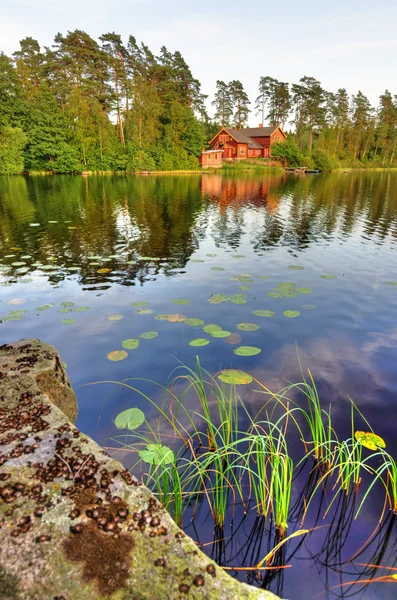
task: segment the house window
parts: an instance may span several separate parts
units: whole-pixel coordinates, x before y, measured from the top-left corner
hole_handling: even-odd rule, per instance
[[[218,156],[219,155],[215,154],[215,160],[217,160]]]
[[[279,142],[280,140],[280,138],[277,134],[275,137],[275,142]]]
[[[244,147],[240,147],[240,154],[245,154],[245,148]]]
[[[233,154],[236,154],[236,148],[233,148]]]

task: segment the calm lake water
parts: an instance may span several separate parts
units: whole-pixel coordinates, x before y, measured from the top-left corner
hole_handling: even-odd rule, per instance
[[[102,176],[85,178],[78,176],[0,178],[0,343],[7,343],[25,337],[36,337],[57,346],[77,395],[80,409],[76,425],[106,447],[114,447],[115,416],[127,407],[139,406],[150,419],[154,412],[140,395],[110,383],[86,387],[92,382],[142,378],[165,385],[180,361],[193,368],[197,354],[203,367],[212,373],[230,367],[245,369],[275,391],[301,378],[297,349],[304,367],[313,373],[325,408],[331,403],[334,423],[341,438],[350,436],[350,396],[385,442],[389,452],[397,457],[397,286],[389,284],[397,280],[397,172],[375,172],[305,176],[285,175],[231,177],[222,175],[147,177]],[[364,582],[389,573],[383,568],[362,567],[363,563],[397,568],[396,523],[389,513],[370,544],[366,544],[382,513],[384,496],[373,490],[357,522],[349,506],[333,508],[331,519],[322,520],[324,506],[306,525],[322,527],[303,540],[292,540],[285,546],[285,569],[269,572],[262,584],[290,600],[314,598],[396,598],[397,583]],[[185,529],[220,563],[231,566],[254,564],[272,547],[270,535],[252,513],[245,518],[237,514],[215,541],[210,517],[203,515]],[[218,325],[234,334],[232,338],[216,339],[189,325],[154,319],[160,313],[179,313]],[[122,349],[122,341],[152,330],[159,334],[153,339],[145,339],[120,362],[109,361],[107,353]],[[241,397],[254,414],[264,402],[253,386],[242,386]],[[289,297],[273,297],[272,290],[282,282],[292,282],[305,291]],[[210,304],[212,294],[247,294],[242,303]],[[135,386],[159,402],[162,393],[152,382],[136,381]],[[242,344],[260,348],[257,356],[237,356],[233,351]],[[205,348],[190,347],[190,340],[203,336],[211,341]],[[247,333],[236,328],[242,321],[257,324],[259,329]],[[251,313],[256,310],[271,310],[276,315],[267,319]],[[128,452],[115,454],[128,466],[132,462]],[[289,533],[300,526],[292,511]],[[286,318],[284,311],[299,311],[298,318]],[[297,477],[292,505],[301,491]],[[297,447],[299,440],[291,440],[291,454]],[[247,581],[247,574],[240,572],[235,576]],[[174,303],[175,298],[191,301],[184,304]]]

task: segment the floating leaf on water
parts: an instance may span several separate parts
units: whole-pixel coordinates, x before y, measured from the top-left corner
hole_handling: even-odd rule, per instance
[[[74,312],[85,312],[89,310],[89,307],[87,306],[80,306],[75,308],[74,307]]]
[[[287,310],[283,312],[283,314],[284,316],[290,318],[295,318],[299,316],[300,316],[300,312],[298,311]]]
[[[138,339],[133,338],[129,338],[122,341],[122,347],[128,350],[133,350],[138,348],[140,343]]]
[[[385,281],[385,284],[393,286],[397,286],[397,281]]]
[[[267,275],[261,275],[257,276],[258,279],[262,279],[264,280],[269,278],[269,276]]]
[[[140,459],[149,464],[158,466],[161,465],[166,465],[170,464],[174,462],[174,454],[172,450],[166,446],[159,444],[148,444],[145,449],[139,451]]]
[[[132,431],[136,429],[142,425],[145,420],[145,416],[143,412],[138,408],[134,407],[126,410],[118,414],[115,420],[115,426],[119,429],[128,429]]]
[[[59,313],[69,313],[73,311],[69,308],[63,308],[56,311]]]
[[[185,321],[186,321],[187,317],[185,315],[179,314],[172,314],[168,316],[168,321],[172,323],[181,323]]]
[[[55,220],[51,220],[49,221],[48,222],[48,223],[52,224],[56,224],[59,222]]]
[[[12,265],[14,267],[18,267],[26,265],[26,262],[20,261],[15,261],[17,262],[13,262]]]
[[[218,254],[211,253],[207,253],[206,256],[211,257],[216,257],[217,255]]]
[[[11,255],[6,255],[3,257],[7,259],[9,258],[13,258],[17,255],[13,254],[9,254]]]
[[[176,304],[184,305],[186,304],[190,304],[191,302],[191,300],[183,298],[177,298],[172,300]]]
[[[308,294],[312,293],[312,289],[308,287],[299,287],[295,288],[295,291],[301,294]]]
[[[76,322],[75,321],[73,318],[66,318],[62,320],[62,324],[66,325],[70,325]]]
[[[381,437],[374,433],[370,432],[356,431],[355,434],[355,439],[363,446],[369,449],[374,451],[379,448],[383,448],[382,449],[386,448],[386,443]]]
[[[249,332],[256,331],[261,328],[257,325],[252,323],[239,323],[236,328],[242,331],[246,331]],[[254,314],[257,314],[259,312],[264,312],[262,311],[253,311]],[[267,312],[272,312],[270,311],[264,311]]]
[[[27,260],[32,258],[32,256],[30,255],[25,255],[20,257],[22,261],[23,260]]]
[[[171,315],[162,313],[163,314],[159,314],[154,317],[156,320],[163,321],[167,321]]]
[[[20,251],[23,249],[20,247],[11,247],[11,250],[16,251]]]
[[[231,332],[230,331],[222,330],[220,331],[216,331],[212,333],[211,334],[212,337],[215,338],[221,339],[229,337],[231,334]]]
[[[133,302],[131,305],[135,307],[143,307],[148,305],[149,303],[146,301],[136,301],[138,302]]]
[[[135,313],[141,315],[145,315],[152,314],[153,312],[153,310],[148,308],[137,308],[135,311]]]
[[[80,267],[76,266],[70,266],[72,267],[67,267],[65,268],[66,270],[71,272],[75,272],[79,271]]]
[[[248,274],[242,274],[229,279],[232,281],[237,281],[243,283],[252,283],[253,281],[252,275]]]
[[[102,257],[99,255],[92,255],[87,257],[90,260],[102,260]]]
[[[199,327],[203,325],[204,325],[204,321],[198,318],[188,318],[185,320],[185,324],[194,327]]]
[[[214,294],[209,298],[208,302],[212,304],[218,304],[229,301],[230,299],[230,297],[225,294]]]
[[[140,334],[140,338],[148,340],[154,339],[158,337],[158,332],[154,331],[150,331]]]
[[[240,334],[236,333],[232,333],[229,337],[225,338],[223,341],[229,345],[234,345],[239,344],[242,340],[242,338]]]
[[[47,310],[53,307],[55,305],[53,304],[43,304],[45,305],[41,305],[35,308],[36,311],[42,311]]]
[[[47,260],[52,261],[56,261],[57,259],[57,257],[53,256],[49,256]]]
[[[22,314],[11,314],[10,312],[10,314],[3,318],[2,320],[5,321],[18,321],[24,319],[24,315]]]
[[[224,369],[217,374],[218,379],[225,383],[233,385],[240,385],[240,384],[244,385],[252,383],[253,379],[249,374],[243,371],[232,369]]]
[[[296,287],[296,284],[293,282],[280,282],[277,287],[278,288],[272,288],[276,290],[278,289],[281,290],[292,289]]]
[[[16,298],[8,301],[7,302],[8,305],[20,305],[25,303],[27,301],[24,299],[20,298]]]
[[[112,260],[112,259],[108,257],[105,257],[101,258],[101,261],[104,262],[111,262]]]
[[[75,230],[76,228],[76,226],[68,226],[68,229],[71,230]]]
[[[306,304],[301,307],[305,310],[311,310],[317,308],[317,305],[313,304]]]
[[[252,356],[259,354],[261,351],[261,349],[256,347],[250,346],[240,346],[233,350],[233,351],[236,355],[245,357]]]
[[[202,259],[191,259],[190,263],[191,262],[196,263],[203,263],[206,261]]]
[[[253,314],[256,316],[263,317],[267,317],[269,318],[275,316],[276,313],[272,311],[265,309],[261,310],[256,310],[252,311],[252,315]]]
[[[29,272],[29,268],[27,267],[21,267],[23,268],[19,268],[16,270],[16,274],[18,275],[23,274],[25,274]]]
[[[109,273],[113,270],[109,268],[101,268],[97,270],[97,273],[102,274]]]
[[[126,264],[131,265],[136,265],[137,263],[138,262],[134,260],[130,260],[129,262],[128,260]]]
[[[128,354],[125,350],[114,350],[116,351],[112,351],[107,354],[107,358],[111,361],[117,362],[118,361],[125,360],[123,359],[127,358]]]
[[[249,285],[241,285],[237,287],[239,288],[237,289],[243,290],[247,290],[251,289]]]
[[[279,292],[271,291],[267,293],[267,296],[273,298],[279,298],[283,297],[283,293],[281,292]]]
[[[50,264],[51,265],[41,265],[43,266],[37,265],[37,266],[40,266],[41,270],[46,271],[53,271],[59,269],[59,266]]]
[[[210,270],[217,271],[224,271],[225,269],[223,267],[215,266],[210,268],[212,269]]]
[[[337,276],[335,275],[328,274],[324,274],[320,276],[322,277],[320,278],[327,280],[332,280],[337,278]]]
[[[210,341],[204,338],[198,338],[191,340],[189,343],[190,346],[196,347],[200,347],[207,346],[210,342]]]
[[[40,223],[30,223],[29,225],[32,227],[36,227],[40,226]]]
[[[33,282],[33,279],[31,278],[20,278],[18,281],[18,283],[28,284],[29,283]]]
[[[246,304],[247,302],[246,297],[248,296],[245,294],[236,294],[231,297],[231,302],[234,304]]]
[[[70,301],[64,301],[60,303],[60,305],[66,308],[75,306],[75,303]]]
[[[65,220],[64,222],[65,224],[73,222],[70,220]]]
[[[211,334],[217,331],[221,331],[222,329],[223,328],[218,325],[214,324],[209,324],[203,327],[203,332]]]
[[[235,254],[237,255],[232,255],[233,258],[238,259],[245,258],[245,255],[239,254]]]
[[[304,267],[297,265],[290,265],[289,264],[288,269],[298,271],[304,270]]]
[[[114,314],[107,317],[107,320],[112,321],[118,321],[124,318],[124,315],[120,314]]]

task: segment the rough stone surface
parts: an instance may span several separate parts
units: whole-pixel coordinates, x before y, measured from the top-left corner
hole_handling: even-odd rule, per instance
[[[72,423],[78,413],[75,397],[56,350],[36,340],[23,340],[0,348],[0,599],[6,600],[93,600],[107,598],[113,600],[177,600],[184,598],[218,600],[278,600],[273,594],[240,583],[228,575],[200,551],[189,537],[185,536],[150,492],[117,462],[112,459],[94,442],[75,428]]]

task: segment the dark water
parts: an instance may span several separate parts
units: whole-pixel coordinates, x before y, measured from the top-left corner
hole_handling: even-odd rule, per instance
[[[397,280],[397,172],[379,172],[312,176],[226,177],[217,175],[165,177],[70,177],[0,178],[0,343],[35,336],[55,345],[59,350],[79,400],[78,426],[106,447],[113,447],[114,419],[121,410],[138,405],[149,418],[153,410],[138,394],[111,384],[81,387],[90,382],[138,377],[165,384],[180,360],[193,368],[196,354],[211,373],[230,366],[247,370],[274,390],[301,378],[296,345],[305,368],[311,368],[325,407],[331,402],[334,421],[340,437],[350,436],[350,397],[354,399],[378,434],[386,440],[389,453],[397,456],[397,372],[397,287],[385,283]],[[324,526],[303,539],[291,540],[284,549],[286,569],[267,573],[265,585],[286,598],[397,598],[397,583],[372,581],[388,573],[383,566],[396,567],[396,525],[390,513],[368,546],[356,556],[376,526],[385,500],[374,489],[356,522],[349,507],[335,505],[331,520],[322,520],[323,507],[316,506],[307,526]],[[273,546],[272,534],[249,514],[244,520],[238,510],[233,524],[217,535],[224,540],[210,544],[214,535],[210,519],[202,515],[186,529],[221,563],[233,566],[254,564]],[[205,334],[182,323],[154,320],[158,313],[183,313],[241,335],[241,344],[259,347],[262,353],[252,357],[237,357],[227,339],[211,339],[208,347],[192,348],[188,341]],[[107,353],[121,349],[122,339],[136,338],[144,331],[158,331],[158,338],[140,341],[140,346],[119,363],[108,360]],[[268,291],[286,280],[313,292],[279,299],[267,296]],[[247,304],[209,304],[208,299],[214,293],[247,293]],[[241,391],[246,406],[256,412],[264,398],[248,386]],[[156,400],[162,396],[151,383],[141,382],[137,386]],[[236,324],[243,322],[258,323],[260,330],[252,332],[237,331]],[[230,279],[246,273],[253,277],[248,290],[237,289],[245,283]],[[133,302],[147,302],[152,314],[137,314]],[[253,316],[252,310],[270,309],[277,314],[269,319]],[[289,534],[300,525],[300,515],[292,510]],[[59,312],[62,302],[75,302],[68,313]],[[300,311],[299,318],[285,318],[284,310]],[[293,503],[299,498],[300,486],[294,484]],[[130,456],[119,452],[116,456],[129,465]],[[188,305],[174,304],[176,298],[192,300]],[[113,314],[124,315],[120,321],[107,320]],[[359,564],[379,564],[382,568],[363,567]],[[290,270],[288,266],[302,266],[304,270]],[[72,324],[63,324],[62,319],[75,319]],[[323,279],[324,274],[335,275],[336,279]],[[97,273],[100,268],[112,269],[106,273]],[[302,306],[316,304],[310,311]]]

